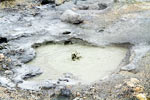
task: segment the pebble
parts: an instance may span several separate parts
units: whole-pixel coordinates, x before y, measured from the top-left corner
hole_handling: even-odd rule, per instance
[[[139,100],[147,100],[146,95],[142,93],[138,94],[137,93],[136,98]]]
[[[3,61],[5,57],[4,54],[0,54],[0,61]]]
[[[5,74],[10,75],[14,74],[13,73],[11,70],[7,70],[6,69]]]

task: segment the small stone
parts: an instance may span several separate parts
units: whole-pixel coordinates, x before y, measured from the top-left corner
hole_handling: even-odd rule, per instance
[[[76,92],[76,96],[79,97],[81,96],[80,92]]]
[[[139,80],[135,78],[131,78],[130,81],[135,84],[141,82]]]
[[[61,95],[63,96],[70,97],[71,95],[72,94],[70,89],[64,88],[65,89],[61,89]]]
[[[66,10],[61,16],[61,18],[60,16],[61,21],[70,23],[75,24],[79,24],[83,22],[83,20],[80,14],[77,13],[71,10]]]
[[[60,5],[64,3],[66,1],[64,0],[55,0],[55,4],[58,5]]]
[[[99,6],[99,10],[102,10],[107,8],[107,4],[99,3],[98,6]]]
[[[142,87],[138,86],[139,87],[135,87],[133,90],[138,93],[140,93],[144,91],[144,89]]]
[[[4,54],[0,54],[0,61],[3,61],[5,57]]]
[[[136,72],[136,66],[133,64],[129,64],[129,65],[121,67],[120,71],[121,70],[122,71],[135,72]]]
[[[14,74],[13,73],[11,70],[7,70],[6,69],[5,74],[10,75]]]
[[[136,97],[138,100],[147,100],[146,95],[141,93],[139,94],[137,94]]]
[[[126,86],[133,87],[135,88],[140,81],[139,80],[135,78],[134,78],[129,79],[131,80],[124,82],[128,85]]]
[[[116,85],[115,88],[121,88],[122,84],[118,84],[120,85]]]
[[[13,61],[9,58],[6,60],[9,62]]]
[[[134,83],[133,83],[129,81],[130,82],[126,82],[127,86],[131,87],[135,87]]]

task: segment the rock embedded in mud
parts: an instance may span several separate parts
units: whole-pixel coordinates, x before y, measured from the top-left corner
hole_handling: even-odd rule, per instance
[[[129,64],[120,68],[120,71],[125,71],[132,72],[136,73],[137,72],[136,67],[134,64]]]
[[[61,95],[63,96],[70,97],[71,95],[71,94],[70,90],[61,90]]]
[[[61,18],[60,16],[61,21],[70,23],[75,24],[79,24],[83,22],[82,16],[79,14],[71,10],[66,10],[61,16]]]
[[[5,73],[7,75],[13,75],[13,72],[10,70],[6,70]]]
[[[11,59],[6,57],[4,54],[0,54],[0,70],[8,69],[12,68],[9,66],[12,64]]]
[[[102,10],[107,8],[107,4],[101,3],[99,3],[98,6],[99,6],[99,10]]]
[[[70,89],[64,88],[62,90],[61,88],[61,92],[60,90],[62,96],[70,97],[72,93]]]
[[[64,3],[66,1],[64,0],[55,0],[55,4],[58,5],[60,5]]]
[[[0,61],[3,61],[5,57],[3,54],[0,54]]]

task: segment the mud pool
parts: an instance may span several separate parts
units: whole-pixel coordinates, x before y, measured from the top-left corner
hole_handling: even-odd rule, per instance
[[[107,47],[101,47],[85,46],[76,44],[70,45],[53,44],[53,45],[42,46],[36,49],[36,52],[37,54],[35,59],[29,63],[27,64],[31,65],[38,66],[43,70],[43,74],[32,79],[32,80],[37,81],[41,81],[47,79],[55,79],[53,80],[60,78],[65,73],[72,73],[75,79],[76,79],[83,82],[81,83],[86,83],[93,82],[108,75],[119,66],[120,63],[125,56],[127,51],[127,48],[119,47],[113,47],[115,46]],[[79,56],[79,59],[73,60],[72,58],[72,54],[77,54],[75,55]]]

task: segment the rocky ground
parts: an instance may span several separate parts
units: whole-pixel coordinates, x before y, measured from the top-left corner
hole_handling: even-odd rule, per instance
[[[5,100],[53,100],[52,97],[56,97],[59,95],[67,97],[72,100],[137,100],[135,99],[144,100],[149,100],[149,92],[150,88],[149,83],[149,70],[150,49],[149,40],[150,36],[149,32],[150,20],[150,2],[142,0],[132,1],[131,2],[124,0],[118,0],[114,2],[113,0],[80,0],[76,1],[54,0],[43,1],[45,0],[39,2],[35,1],[29,1],[28,3],[20,4],[14,3],[14,6],[11,8],[4,8],[0,10],[0,81],[1,86],[0,91],[0,99]],[[73,84],[70,79],[48,80],[39,83],[35,82],[30,82],[26,79],[33,77],[42,73],[42,71],[36,66],[27,66],[26,63],[30,61],[36,57],[36,53],[34,49],[35,48],[45,44],[49,44],[51,43],[62,43],[60,44],[77,43],[99,46],[112,45],[116,45],[127,46],[129,50],[125,58],[120,65],[117,71],[113,73],[108,77],[89,85],[77,84]]]

